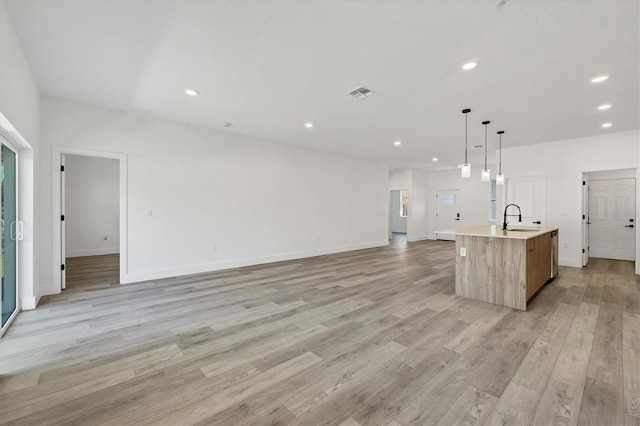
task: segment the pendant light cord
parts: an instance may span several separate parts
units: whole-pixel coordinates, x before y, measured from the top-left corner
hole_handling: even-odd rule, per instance
[[[499,137],[499,174],[502,174],[501,169],[501,162],[502,156],[501,158],[502,152],[501,141],[502,135],[500,132]]]
[[[468,137],[468,113],[465,113],[465,164],[468,164],[468,160],[467,156],[468,152],[468,141],[467,143]]]
[[[485,145],[484,147],[485,155],[484,170],[487,170],[487,133],[487,129],[488,127],[485,123]]]
[[[490,121],[486,120],[488,121],[483,121],[482,123],[485,127],[485,140],[484,149],[485,159],[484,166],[484,170],[487,170],[487,148],[488,150],[487,142],[487,138],[488,124],[490,124]]]

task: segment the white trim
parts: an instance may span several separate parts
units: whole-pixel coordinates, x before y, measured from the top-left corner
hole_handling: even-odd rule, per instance
[[[76,250],[66,251],[66,258],[73,257],[77,257],[94,256],[103,255],[118,254],[120,251],[119,247],[114,247],[110,248],[104,248],[92,249]]]
[[[57,146],[52,148],[52,209],[51,214],[53,234],[52,238],[53,254],[52,274],[54,287],[61,291],[61,275],[59,270],[61,262],[61,228],[58,224],[61,212],[61,185],[59,177],[62,154],[68,154],[115,159],[119,161],[119,210],[120,214],[119,223],[120,245],[119,250],[120,254],[120,283],[133,282],[128,276],[128,218],[127,213],[128,209],[127,202],[128,175],[127,154],[100,151]]]
[[[186,275],[218,271],[228,269],[284,261],[293,260],[310,257],[378,247],[388,246],[390,242],[386,240],[373,243],[368,243],[301,252],[292,253],[249,259],[243,259],[175,268],[161,269],[150,271],[127,274],[124,280],[120,280],[122,284]]]
[[[24,298],[22,300],[22,304],[21,309],[24,310],[28,310],[35,309],[40,299],[40,297],[34,297],[36,296],[32,297]]]
[[[582,264],[581,259],[579,260],[574,259],[570,258],[559,258],[559,265],[562,266],[574,267],[578,268],[582,268]]]

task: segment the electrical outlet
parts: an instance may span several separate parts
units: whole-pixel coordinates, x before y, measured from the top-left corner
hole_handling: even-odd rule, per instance
[[[563,249],[568,249],[569,247],[568,243],[563,243]]]
[[[212,248],[212,252],[217,252],[217,245],[213,245]]]
[[[151,208],[147,208],[146,211],[146,216],[148,217],[152,217],[153,213],[152,209]]]
[[[465,257],[467,253],[467,251],[465,247],[461,247],[460,250],[460,256]]]

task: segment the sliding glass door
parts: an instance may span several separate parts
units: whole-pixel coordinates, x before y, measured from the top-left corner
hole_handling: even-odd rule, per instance
[[[18,288],[17,271],[18,260],[17,251],[17,242],[22,231],[18,228],[22,225],[18,220],[17,185],[17,151],[15,151],[6,144],[4,138],[2,141],[0,157],[1,193],[1,230],[2,234],[1,249],[1,295],[2,299],[1,308],[1,323],[0,336],[4,332],[17,313]]]

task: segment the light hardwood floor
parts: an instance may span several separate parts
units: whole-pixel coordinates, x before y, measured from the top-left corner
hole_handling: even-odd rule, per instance
[[[68,261],[69,288],[61,294],[43,298],[37,310],[22,312],[0,343],[0,422],[4,424],[118,424],[320,425],[507,424],[557,424],[640,425],[640,288],[631,263],[593,259],[587,268],[561,268],[559,276],[538,294],[526,313],[454,296],[454,243],[427,241],[414,243],[396,242],[388,247],[122,286],[117,284],[117,255]]]

